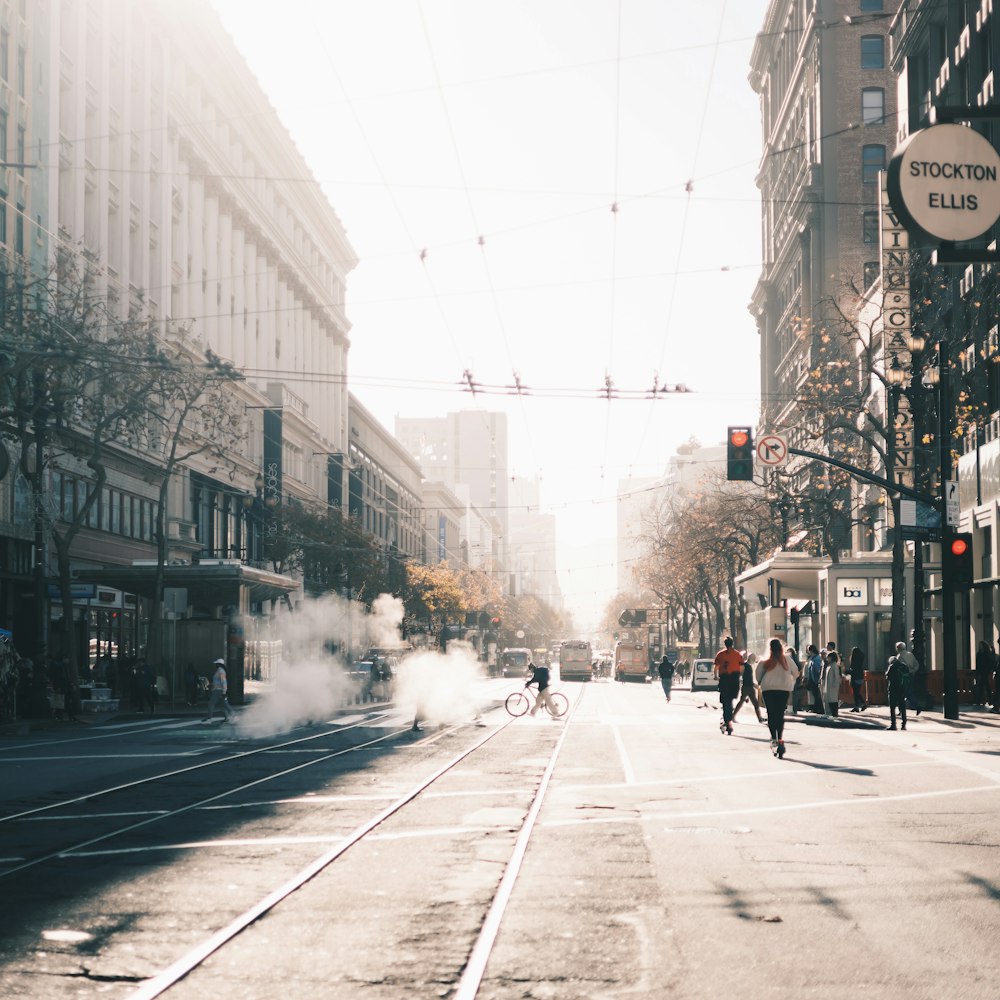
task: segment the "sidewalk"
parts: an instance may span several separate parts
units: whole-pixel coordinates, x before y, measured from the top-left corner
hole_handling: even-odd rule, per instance
[[[978,707],[969,705],[959,706],[959,720],[944,719],[942,705],[937,705],[931,709],[923,711],[919,714],[907,707],[907,727],[931,723],[952,728],[965,729],[981,728],[985,731],[994,731],[1000,734],[1000,715],[992,714],[988,707]],[[890,713],[887,705],[870,706],[860,713],[853,713],[849,706],[842,706],[837,717],[819,715],[807,710],[802,710],[796,715],[786,715],[786,720],[797,719],[806,724],[839,728],[888,729],[890,722]]]

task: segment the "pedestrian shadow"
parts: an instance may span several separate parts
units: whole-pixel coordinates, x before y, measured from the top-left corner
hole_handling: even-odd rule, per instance
[[[1000,901],[1000,888],[994,883],[986,880],[969,872],[966,876],[967,881],[980,889],[988,896],[996,901]]]
[[[790,748],[797,744],[791,744],[786,740],[786,748],[789,748],[784,759],[817,770],[841,773],[864,777],[877,777],[876,772],[869,768],[825,764],[796,756]]]

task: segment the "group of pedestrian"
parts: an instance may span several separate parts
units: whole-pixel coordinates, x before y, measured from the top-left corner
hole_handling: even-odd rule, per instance
[[[844,677],[839,653],[835,641],[830,640],[822,650],[814,644],[807,645],[807,658],[805,670],[805,686],[813,701],[813,710],[818,714],[835,717],[839,715],[841,681]],[[847,672],[851,680],[854,703],[851,711],[862,712],[867,706],[863,694],[865,671],[865,660],[863,652],[857,647],[853,647],[848,661]]]

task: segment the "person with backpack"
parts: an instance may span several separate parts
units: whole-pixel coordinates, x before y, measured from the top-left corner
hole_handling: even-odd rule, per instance
[[[903,662],[907,670],[908,675],[907,686],[907,700],[918,716],[923,709],[929,707],[930,696],[927,691],[926,675],[916,657],[911,651],[907,650],[905,642],[900,641],[896,643],[895,647],[897,659]]]
[[[887,692],[890,711],[890,730],[896,730],[896,711],[899,710],[902,730],[906,730],[906,701],[909,688],[910,676],[909,664],[897,654],[889,658],[886,673]]]

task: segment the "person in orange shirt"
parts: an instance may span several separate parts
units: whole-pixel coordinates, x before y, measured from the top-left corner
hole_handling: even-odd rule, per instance
[[[718,681],[720,702],[722,706],[723,716],[722,729],[730,735],[733,731],[733,702],[739,694],[743,663],[741,653],[734,648],[734,640],[727,636],[724,640],[724,648],[717,653],[714,662],[714,673]]]

